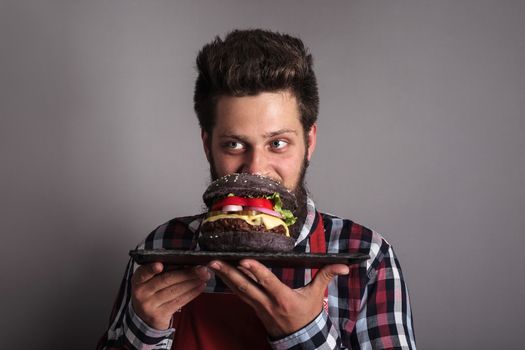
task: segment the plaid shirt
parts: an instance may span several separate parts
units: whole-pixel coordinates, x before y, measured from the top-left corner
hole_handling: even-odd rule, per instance
[[[390,244],[378,233],[348,220],[322,213],[327,253],[367,253],[371,258],[360,264],[350,265],[350,274],[334,278],[328,288],[328,312],[322,311],[317,318],[300,330],[282,339],[269,343],[275,349],[416,349],[411,310],[407,288],[397,259]],[[110,320],[110,326],[99,342],[97,349],[171,349],[175,329],[160,331],[152,329],[135,314],[130,301],[131,277],[137,266],[131,259],[128,264]],[[198,229],[204,215],[176,218],[160,226],[152,232],[138,248],[143,249],[199,249],[196,241]],[[309,236],[314,232],[320,221],[313,202],[308,198],[308,215],[294,249],[297,252],[310,252]],[[273,268],[272,272],[284,283],[293,288],[299,288],[310,282],[312,277],[312,269]],[[206,292],[222,292],[227,290],[221,280],[212,278],[208,283]]]

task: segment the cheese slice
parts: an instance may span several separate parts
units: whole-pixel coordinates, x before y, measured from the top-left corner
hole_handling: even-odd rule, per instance
[[[203,222],[203,224],[207,222],[214,222],[214,221],[227,218],[240,219],[245,221],[249,224],[256,226],[263,224],[267,230],[271,229],[278,226],[284,226],[286,231],[285,235],[288,237],[290,236],[288,228],[284,223],[282,219],[266,214],[262,213],[254,215],[244,215],[227,213],[223,214],[214,215],[205,219]]]

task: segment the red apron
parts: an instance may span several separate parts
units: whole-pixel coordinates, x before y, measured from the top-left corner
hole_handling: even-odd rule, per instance
[[[183,350],[243,350],[247,349],[260,350],[272,349],[268,343],[267,333],[265,329],[252,308],[235,295],[228,293],[204,293],[183,307],[181,312],[174,314],[172,327],[176,328],[172,349]],[[319,213],[319,220],[316,230],[310,237],[310,246],[311,252],[326,252],[326,247],[323,222]],[[312,279],[317,271],[312,270]]]

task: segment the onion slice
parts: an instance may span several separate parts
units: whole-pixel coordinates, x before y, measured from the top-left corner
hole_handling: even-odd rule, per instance
[[[243,207],[239,205],[226,205],[220,209],[224,212],[235,212],[242,211],[243,209]]]
[[[261,207],[244,207],[244,210],[251,210],[256,211],[267,214],[272,216],[277,217],[282,219],[283,218],[281,214],[279,212],[273,211],[273,210]]]

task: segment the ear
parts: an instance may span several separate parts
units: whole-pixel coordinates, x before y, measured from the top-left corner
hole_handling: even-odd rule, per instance
[[[211,138],[209,134],[203,129],[201,129],[201,139],[202,141],[205,154],[208,161],[209,162],[210,162],[211,142]]]
[[[307,139],[308,143],[307,154],[307,158],[309,162],[311,158],[315,149],[316,143],[317,124],[315,123],[314,123],[308,132]]]

